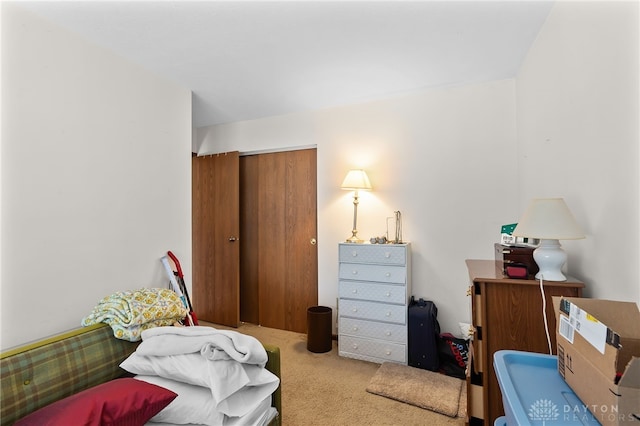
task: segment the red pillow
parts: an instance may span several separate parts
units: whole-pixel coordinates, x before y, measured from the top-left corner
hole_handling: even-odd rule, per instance
[[[177,397],[176,393],[162,387],[131,378],[121,378],[104,383],[68,397],[46,406],[34,412],[15,423],[16,426],[32,425],[37,426],[67,426],[71,425],[120,426],[139,426],[145,423],[173,401]]]

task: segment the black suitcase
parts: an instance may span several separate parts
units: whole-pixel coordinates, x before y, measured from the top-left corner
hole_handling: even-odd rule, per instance
[[[408,309],[408,364],[413,367],[434,371],[438,370],[439,366],[438,347],[438,339],[440,332],[440,327],[437,318],[437,306],[431,301],[426,301],[422,298],[417,301],[412,297]]]

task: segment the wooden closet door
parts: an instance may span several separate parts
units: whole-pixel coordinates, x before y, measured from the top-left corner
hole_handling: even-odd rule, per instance
[[[308,307],[317,305],[318,286],[317,281],[317,207],[316,184],[316,149],[301,150],[259,155],[258,204],[258,232],[257,247],[258,265],[259,323],[264,326],[299,332],[306,332],[306,315]]]
[[[240,185],[241,189],[240,196],[240,231],[244,242],[240,246],[240,256],[241,260],[240,269],[240,317],[241,321],[253,324],[260,324],[259,311],[259,271],[258,264],[259,260],[258,239],[259,222],[258,217],[259,208],[258,183],[260,179],[259,170],[259,155],[240,156]]]
[[[201,157],[193,157],[192,162],[192,214],[193,300],[194,310],[200,319],[218,324],[237,327],[240,321],[239,286],[239,244],[239,152],[232,152],[223,154]]]

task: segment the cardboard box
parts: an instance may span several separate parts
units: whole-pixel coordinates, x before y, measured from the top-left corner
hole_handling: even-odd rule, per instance
[[[582,298],[553,297],[557,323],[558,371],[584,404],[583,410],[574,410],[574,416],[581,416],[586,419],[592,416],[603,425],[640,424],[640,312],[636,303]]]

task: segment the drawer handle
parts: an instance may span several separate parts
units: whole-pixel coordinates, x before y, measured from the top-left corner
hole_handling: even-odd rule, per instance
[[[357,251],[353,251],[352,254],[353,257],[357,257]]]
[[[354,312],[354,313],[358,311],[358,309],[356,308],[352,308],[352,312]]]
[[[386,297],[390,297],[391,293],[390,295],[390,292],[388,292],[384,295],[386,295]]]
[[[357,326],[353,326],[352,330],[354,331],[358,331],[358,327]]]
[[[358,345],[354,343],[353,345],[353,349],[355,350],[358,349]]]
[[[385,254],[384,254],[386,258],[390,258],[391,256],[390,252],[385,252]]]
[[[389,272],[385,273],[386,278],[387,277],[390,277],[392,275],[390,274],[392,273]]]
[[[391,336],[392,333],[390,331],[386,331],[385,335],[387,336]]]
[[[387,349],[386,351],[386,355],[388,356],[391,355],[392,351],[391,353],[391,350]]]
[[[390,317],[391,316],[391,312],[387,312],[385,315],[386,317]]]
[[[357,289],[353,289],[352,292],[353,294],[357,294],[358,290],[357,292]]]
[[[358,273],[358,271],[357,270],[353,270],[352,273],[353,275],[357,275]]]

